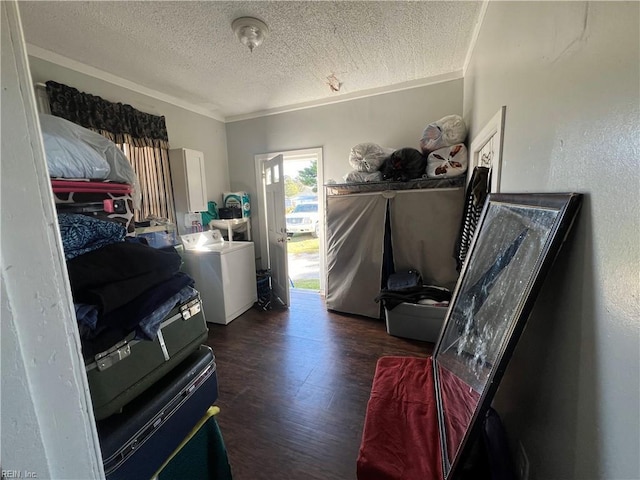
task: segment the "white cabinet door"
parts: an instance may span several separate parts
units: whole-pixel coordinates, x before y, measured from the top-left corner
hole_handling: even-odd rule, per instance
[[[185,163],[189,211],[194,212],[207,211],[207,200],[205,174],[203,153],[193,150],[185,150]]]
[[[204,164],[204,157],[202,152],[188,149],[172,149],[169,153],[176,211],[181,213],[198,212],[207,210],[207,201],[206,182]]]

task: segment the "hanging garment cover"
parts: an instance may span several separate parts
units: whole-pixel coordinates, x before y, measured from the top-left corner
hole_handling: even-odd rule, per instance
[[[326,306],[330,310],[376,318],[380,318],[380,306],[373,301],[379,292],[382,282],[382,263],[387,199],[380,195],[340,195],[327,197],[327,285]]]

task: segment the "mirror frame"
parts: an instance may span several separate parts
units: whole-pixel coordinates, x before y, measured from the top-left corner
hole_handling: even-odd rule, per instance
[[[456,478],[457,473],[470,453],[475,439],[481,431],[484,417],[491,404],[506,368],[533,308],[535,300],[542,286],[543,282],[571,228],[581,205],[582,195],[577,193],[541,194],[489,194],[479,219],[475,234],[454,291],[450,305],[433,354],[433,366],[440,438],[442,469],[444,479]],[[483,242],[491,242],[491,232],[483,232],[483,227],[489,211],[500,205],[542,210],[552,210],[558,213],[550,228],[548,237],[530,274],[530,281],[525,284],[523,295],[501,339],[496,358],[462,440],[453,456],[448,455],[445,416],[443,405],[441,381],[438,369],[439,364],[438,360],[449,328],[455,328],[453,314],[466,276],[474,262],[474,253]]]

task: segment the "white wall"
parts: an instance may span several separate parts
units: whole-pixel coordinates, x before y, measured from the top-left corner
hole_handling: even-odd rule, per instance
[[[464,88],[464,113],[473,137],[502,105],[507,105],[501,186],[503,192],[580,191],[587,195],[574,232],[551,273],[494,402],[512,436],[523,443],[531,463],[531,479],[640,479],[639,287],[640,243],[640,101],[639,2],[490,2],[466,76]]]
[[[231,187],[233,191],[247,191],[255,199],[256,193],[254,155],[264,153],[316,147],[323,147],[325,184],[330,178],[341,183],[344,175],[352,170],[348,161],[350,149],[358,143],[371,142],[390,147],[409,147],[418,148],[422,131],[427,124],[449,114],[462,114],[462,79],[340,103],[230,123],[227,124],[227,141]],[[252,225],[258,226],[258,208],[252,208]],[[256,252],[260,251],[260,237],[258,229],[254,227],[256,246]]]
[[[104,477],[98,441],[84,367],[60,236],[55,220],[54,206],[37,118],[23,38],[17,11],[17,2],[6,2],[0,5],[2,16],[2,105],[1,192],[2,212],[0,304],[2,349],[1,401],[2,407],[2,475],[25,478],[29,474],[34,478],[80,479]]]
[[[225,125],[219,121],[105,81],[35,57],[30,56],[29,61],[34,82],[45,82],[50,79],[75,88],[81,91],[99,96],[109,101],[129,104],[144,112],[165,117],[169,140],[171,148],[187,148],[203,152],[206,166],[206,178],[208,198],[219,203],[223,191],[228,191],[229,181]]]

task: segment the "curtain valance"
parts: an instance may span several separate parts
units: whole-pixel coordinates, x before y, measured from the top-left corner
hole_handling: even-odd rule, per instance
[[[46,81],[46,87],[52,115],[58,116],[108,136],[116,143],[124,143],[125,136],[129,136],[136,146],[144,146],[164,148],[169,148],[167,131],[164,116],[158,116],[139,111],[130,105],[111,102],[97,96],[81,92],[72,87],[52,81]]]

